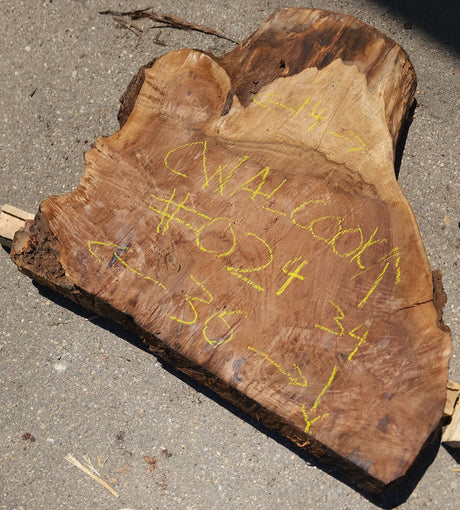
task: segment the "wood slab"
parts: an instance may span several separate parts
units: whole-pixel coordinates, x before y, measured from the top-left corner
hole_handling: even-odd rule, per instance
[[[384,35],[351,17],[320,10],[284,9],[271,16],[251,37],[221,58],[190,49],[171,52],[140,70],[122,99],[119,133],[98,140],[85,156],[86,170],[76,191],[44,200],[34,221],[16,235],[11,254],[19,269],[40,282],[136,332],[158,354],[311,453],[345,473],[364,489],[376,491],[404,477],[443,415],[451,339],[441,320],[442,292],[434,294],[431,272],[413,213],[396,180],[394,168],[395,147],[417,86],[414,70],[404,50]]]

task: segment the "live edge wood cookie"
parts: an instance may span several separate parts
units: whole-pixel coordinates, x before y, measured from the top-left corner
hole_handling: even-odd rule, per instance
[[[85,172],[75,192],[43,200],[35,220],[15,236],[11,254],[19,269],[40,282],[135,331],[155,352],[300,446],[342,471],[365,490],[377,491],[403,477],[442,418],[451,339],[436,307],[430,268],[413,214],[396,181],[394,167],[395,146],[413,99],[417,78],[404,50],[384,35],[351,17],[320,10],[284,9],[271,16],[252,36],[223,57],[188,49],[170,52],[141,70],[123,97],[120,115],[121,131],[97,141],[85,157]]]

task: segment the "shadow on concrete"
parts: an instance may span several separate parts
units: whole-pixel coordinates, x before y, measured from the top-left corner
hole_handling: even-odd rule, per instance
[[[403,123],[396,146],[395,151],[395,156],[394,167],[396,178],[398,180],[405,147],[409,130],[414,118],[415,111],[417,106],[417,101],[414,99],[408,114],[407,120]]]
[[[51,301],[88,320],[134,346],[154,356],[161,364],[164,369],[200,393],[224,408],[262,433],[288,449],[308,464],[317,468],[359,493],[365,498],[381,509],[393,509],[405,502],[409,497],[428,468],[434,460],[440,447],[441,427],[434,432],[410,469],[405,478],[392,485],[388,486],[383,492],[377,495],[367,493],[359,488],[342,474],[335,471],[315,458],[307,452],[290,441],[259,422],[220,396],[211,389],[188,376],[168,363],[152,354],[148,347],[139,337],[112,321],[103,317],[94,315],[94,313],[75,303],[69,299],[33,281],[40,294]]]
[[[459,26],[460,8],[460,2],[457,0],[373,0],[383,6],[387,6],[390,12],[394,12],[405,19],[404,29],[408,30],[416,26],[424,31],[439,42],[450,47],[460,53],[460,30]]]
[[[447,446],[448,445],[443,445],[445,449],[451,456],[457,464],[460,464],[460,449]]]

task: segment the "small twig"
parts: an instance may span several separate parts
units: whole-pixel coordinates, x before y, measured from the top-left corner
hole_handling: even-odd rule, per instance
[[[97,456],[97,460],[100,467],[103,467],[107,461],[109,459],[105,458],[106,459],[101,458],[98,454]]]
[[[164,41],[160,40],[161,32],[158,32],[155,37],[153,42],[161,46],[166,46],[166,43]]]
[[[99,472],[95,469],[90,458],[88,454],[85,454],[83,458],[87,464],[88,468],[95,474],[100,477],[101,476]]]
[[[109,10],[105,11],[101,11],[100,14],[105,15],[110,15],[116,19],[119,17],[128,16],[133,20],[145,18],[150,19],[156,22],[164,24],[169,27],[184,30],[191,30],[215,36],[229,41],[238,44],[239,42],[209,27],[192,23],[185,20],[174,15],[159,15],[153,12],[149,9],[142,9],[140,10],[127,11],[123,12]]]
[[[123,17],[114,15],[113,18],[116,23],[121,27],[129,30],[137,36],[139,36],[140,35],[138,34],[143,32],[142,28],[139,27],[133,23],[129,22],[126,21]]]
[[[450,470],[453,472],[460,472],[460,468],[451,468]]]
[[[105,488],[109,491],[116,497],[118,498],[119,494],[108,484],[98,476],[92,473],[89,469],[84,466],[72,455],[68,454],[65,459],[78,468]]]

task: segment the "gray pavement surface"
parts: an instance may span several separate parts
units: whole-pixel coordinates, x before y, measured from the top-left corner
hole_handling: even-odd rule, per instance
[[[372,500],[306,457],[196,384],[178,374],[143,349],[135,337],[38,286],[17,271],[6,250],[0,249],[0,509],[201,509],[339,509],[404,508],[459,509],[460,473],[450,470],[460,463],[460,453],[434,443],[404,485],[378,500]],[[222,54],[234,45],[212,36],[169,29],[149,30],[138,36],[97,12],[109,8],[123,10],[152,6],[160,13],[173,13],[196,23],[208,25],[242,41],[279,6],[319,7],[350,14],[388,34],[408,52],[418,75],[417,109],[407,137],[398,179],[415,213],[432,267],[442,269],[448,299],[444,321],[451,327],[454,345],[450,368],[452,379],[460,381],[460,339],[458,271],[459,259],[459,145],[460,67],[451,17],[458,20],[458,2],[435,2],[438,7],[426,13],[429,32],[423,30],[420,13],[425,2],[414,2],[414,20],[392,8],[395,2],[329,0],[317,1],[244,0],[203,2],[130,0],[0,0],[0,203],[9,203],[35,213],[44,197],[74,190],[84,170],[82,154],[97,137],[117,131],[118,98],[140,66],[168,51],[188,46]],[[70,452],[82,463],[85,456],[121,496],[117,498],[64,459]],[[166,47],[153,43],[158,33]]]

